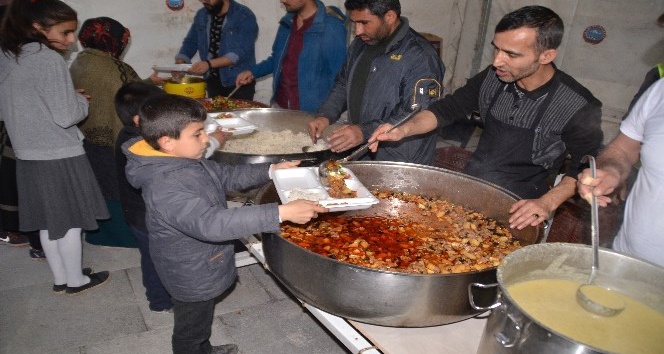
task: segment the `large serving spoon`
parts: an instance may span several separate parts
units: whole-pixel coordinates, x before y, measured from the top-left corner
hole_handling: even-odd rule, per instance
[[[376,142],[376,140],[370,140],[359,148],[351,153],[351,154],[340,160],[336,160],[338,164],[342,164],[350,161],[359,156],[367,150],[369,146]],[[389,133],[394,129],[400,126],[409,120],[421,111],[421,106],[416,103],[411,106],[411,112],[403,118],[392,125],[392,127],[385,132],[385,134]],[[320,177],[327,177],[328,171],[328,163],[332,160],[326,160],[320,164],[318,169]]]
[[[626,305],[624,300],[620,294],[604,287],[593,284],[599,268],[599,231],[598,210],[597,197],[592,195],[590,200],[591,208],[591,222],[592,262],[591,271],[587,283],[580,285],[576,293],[576,297],[577,301],[585,310],[598,315],[607,317],[616,315],[623,311]],[[593,156],[585,155],[581,162],[589,162],[591,171],[591,177],[596,179],[596,163]]]
[[[228,99],[230,99],[239,89],[242,85],[238,85],[225,97]]]

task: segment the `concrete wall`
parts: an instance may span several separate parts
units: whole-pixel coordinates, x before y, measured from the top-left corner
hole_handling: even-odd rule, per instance
[[[445,84],[449,91],[461,86],[474,72],[473,64],[480,69],[490,64],[492,55],[490,43],[495,25],[504,14],[524,5],[535,3],[550,7],[560,14],[566,24],[566,33],[557,61],[558,66],[578,79],[603,101],[607,109],[624,110],[640,84],[645,72],[656,63],[664,60],[664,29],[657,26],[655,20],[664,10],[664,0],[530,0],[402,0],[402,14],[410,19],[412,26],[418,31],[431,33],[443,38],[443,59],[447,67]],[[143,76],[148,76],[152,65],[171,63],[192,20],[195,11],[201,7],[199,1],[185,0],[184,10],[172,11],[167,8],[164,0],[118,0],[114,1],[94,0],[65,0],[78,11],[81,22],[89,17],[108,16],[116,19],[132,30],[132,42],[123,58]],[[285,13],[278,0],[237,0],[252,9],[256,14],[260,30],[256,45],[257,59],[261,60],[269,55],[279,18]],[[600,24],[607,30],[607,37],[601,44],[591,45],[582,41],[582,32],[588,25]],[[267,102],[271,94],[271,78],[258,82],[256,100]],[[334,5],[343,9],[343,0],[323,0],[328,5]],[[482,22],[487,25],[485,37],[480,36]],[[486,21],[482,17],[484,5]]]

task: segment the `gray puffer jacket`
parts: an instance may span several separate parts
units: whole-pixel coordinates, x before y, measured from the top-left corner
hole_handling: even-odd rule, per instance
[[[146,205],[146,225],[149,232],[150,254],[163,284],[172,297],[180,301],[191,302],[205,301],[217,297],[233,284],[237,275],[234,258],[234,247],[228,241],[259,232],[276,232],[280,229],[277,203],[228,209],[226,199],[226,190],[242,190],[262,185],[269,181],[269,164],[228,166],[204,159],[196,160],[171,156],[152,149],[141,137],[125,142],[122,148],[128,159],[126,170],[128,181],[136,188],[140,188]]]
[[[424,109],[441,96],[445,68],[438,54],[426,39],[410,28],[407,18],[401,17],[402,24],[388,44],[385,52],[373,60],[366,83],[360,117],[349,117],[352,124],[359,125],[366,141],[379,125],[385,123],[394,123],[408,114],[412,104],[417,103]],[[317,116],[327,117],[331,123],[338,121],[339,117],[349,107],[351,82],[353,82],[357,64],[367,45],[357,37],[349,46],[345,63],[336,77],[334,86],[327,99],[318,109]],[[399,142],[382,142],[375,154],[365,154],[362,159],[408,162],[426,164],[433,164],[436,136],[435,131],[430,133],[409,137]]]

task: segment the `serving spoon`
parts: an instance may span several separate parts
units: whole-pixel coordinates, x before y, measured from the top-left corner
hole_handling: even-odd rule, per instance
[[[580,285],[577,290],[576,295],[577,301],[585,310],[598,315],[606,317],[614,316],[623,311],[626,305],[620,294],[612,290],[593,284],[595,278],[599,269],[599,257],[598,253],[599,243],[599,231],[598,210],[597,197],[592,194],[591,201],[591,220],[592,258],[593,262],[587,283]],[[596,179],[596,163],[593,156],[585,155],[581,162],[589,162],[591,171],[591,177]]]
[[[409,120],[421,111],[421,106],[416,103],[411,106],[411,112],[406,116],[392,125],[393,126],[384,133],[386,134],[390,132],[394,129],[400,126]],[[346,157],[342,159],[336,161],[340,164],[342,164],[350,161],[366,151],[369,147],[378,140],[369,141]],[[327,164],[332,160],[326,160],[321,163],[318,168],[319,176],[323,177],[327,177],[328,171]]]

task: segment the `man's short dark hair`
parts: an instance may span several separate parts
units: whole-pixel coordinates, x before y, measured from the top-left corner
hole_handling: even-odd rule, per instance
[[[124,126],[134,126],[133,117],[139,114],[139,108],[148,98],[156,95],[165,94],[165,92],[157,86],[142,82],[132,82],[124,85],[118,90],[114,98],[115,109],[120,119]]]
[[[375,16],[384,17],[387,12],[391,10],[397,14],[397,17],[399,17],[401,13],[401,6],[399,0],[346,0],[344,4],[347,11],[359,10],[361,11],[367,9]]]
[[[191,98],[177,95],[164,94],[148,98],[139,109],[139,123],[141,134],[151,147],[159,150],[158,139],[165,136],[175,139],[179,139],[181,133],[191,122],[204,122],[207,116],[207,113],[203,105],[199,102]]]
[[[536,38],[536,49],[539,54],[548,49],[555,49],[561,44],[564,31],[564,27],[562,19],[553,11],[548,8],[541,6],[526,6],[505,15],[496,26],[495,33],[499,33],[524,27],[535,29],[537,33]]]

